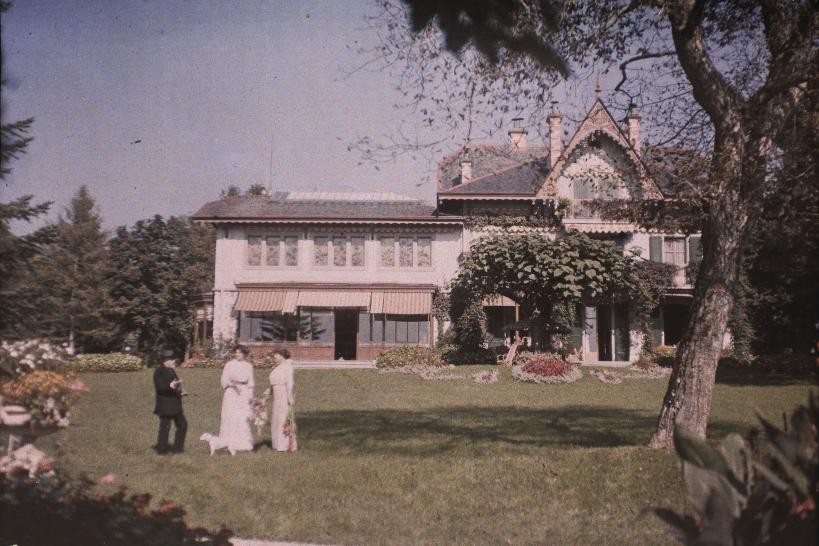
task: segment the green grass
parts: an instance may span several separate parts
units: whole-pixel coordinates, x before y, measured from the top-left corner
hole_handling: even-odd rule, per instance
[[[605,385],[589,375],[570,385],[533,385],[514,382],[506,371],[495,385],[477,385],[470,381],[428,382],[416,377],[365,370],[300,370],[295,374],[300,451],[292,455],[271,452],[268,431],[259,436],[259,450],[230,457],[225,451],[211,457],[199,434],[218,431],[220,397],[219,370],[179,370],[190,396],[184,401],[189,430],[186,454],[159,458],[152,451],[157,425],[150,371],[115,374],[84,374],[90,390],[76,406],[72,427],[38,442],[53,452],[56,439],[64,445],[60,465],[73,473],[86,472],[94,479],[113,471],[132,493],[150,492],[156,500],[169,498],[185,507],[190,523],[215,528],[223,523],[243,537],[340,544],[555,544],[661,544],[670,542],[663,525],[651,516],[640,517],[642,508],[653,506],[685,507],[684,491],[675,455],[644,448],[653,431],[666,380],[631,380],[619,385]],[[783,412],[806,400],[809,381],[753,379],[734,374],[716,385],[711,422],[712,436],[745,430],[755,422],[754,410],[778,423]],[[257,392],[266,384],[266,371],[258,371]],[[460,368],[459,373],[472,372],[479,368]],[[101,486],[101,491],[113,491],[115,486]]]

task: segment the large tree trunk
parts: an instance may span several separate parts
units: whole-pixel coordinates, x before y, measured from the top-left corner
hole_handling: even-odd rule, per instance
[[[743,162],[742,145],[735,140],[729,152],[719,153],[711,172],[715,180],[727,181],[707,216],[703,231],[703,257],[697,277],[689,321],[678,348],[676,361],[665,395],[656,431],[649,445],[654,448],[667,448],[673,445],[674,429],[676,425],[705,438],[717,366],[739,277],[749,223],[747,209],[739,193],[739,180],[746,175],[741,166]]]

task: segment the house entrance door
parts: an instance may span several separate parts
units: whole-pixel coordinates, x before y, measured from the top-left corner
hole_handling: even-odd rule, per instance
[[[357,356],[357,337],[358,331],[359,313],[358,309],[335,309],[335,344],[334,359],[355,360]]]

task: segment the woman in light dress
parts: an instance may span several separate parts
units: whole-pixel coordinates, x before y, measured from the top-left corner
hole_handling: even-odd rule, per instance
[[[253,365],[246,360],[248,353],[247,347],[239,346],[236,350],[234,359],[226,363],[221,378],[223,394],[219,438],[231,452],[253,450],[253,439],[251,427],[252,413],[250,401],[254,393],[254,374]]]
[[[274,352],[274,360],[276,364],[269,377],[270,387],[273,397],[271,424],[271,438],[272,448],[277,451],[295,451],[297,448],[295,423],[292,417],[294,402],[294,374],[289,352],[285,349]]]

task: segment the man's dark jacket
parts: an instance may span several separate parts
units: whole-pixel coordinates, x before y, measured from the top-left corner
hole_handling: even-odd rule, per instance
[[[156,394],[156,403],[154,413],[161,416],[172,416],[182,413],[181,393],[179,389],[175,389],[171,388],[170,383],[178,377],[174,369],[163,366],[160,366],[154,370],[154,383]]]

